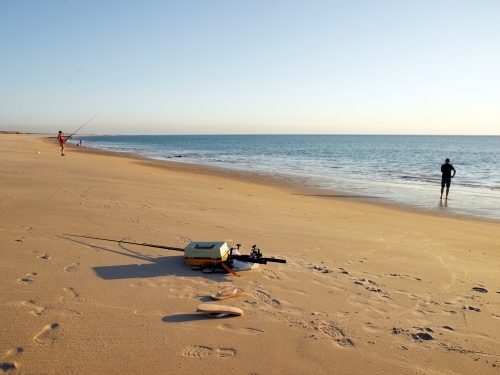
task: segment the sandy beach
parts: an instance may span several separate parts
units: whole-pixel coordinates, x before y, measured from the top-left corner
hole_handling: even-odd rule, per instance
[[[331,192],[322,194],[295,186],[273,184],[258,176],[212,170],[195,166],[115,155],[70,145],[64,158],[55,140],[46,135],[0,134],[0,321],[0,369],[7,374],[451,374],[500,374],[500,235],[499,222],[451,217],[381,204]],[[80,235],[184,248],[191,241],[226,241],[229,245],[242,244],[241,252],[247,253],[255,243],[266,256],[287,259],[287,264],[269,263],[235,277],[230,274],[207,274],[189,268],[180,252],[67,236]],[[244,311],[241,317],[210,318],[195,311],[199,303],[210,303],[210,296],[230,284],[245,290],[245,295],[223,301]]]

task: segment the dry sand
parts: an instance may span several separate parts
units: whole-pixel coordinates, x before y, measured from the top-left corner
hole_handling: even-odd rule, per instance
[[[433,215],[367,203],[330,193],[330,197],[294,187],[279,186],[240,174],[220,173],[197,167],[108,155],[72,146],[62,158],[58,146],[44,135],[4,135],[0,135],[0,320],[0,370],[9,374],[434,374],[500,374],[500,232],[498,223]],[[288,259],[286,264],[271,263],[237,277],[227,274],[204,274],[183,264],[182,253],[159,249],[65,236],[66,233],[183,247],[192,241],[224,241],[241,244],[246,252],[256,243],[265,255]],[[242,317],[213,319],[196,313],[196,308],[222,287],[233,284],[247,293],[224,302],[245,311]]]

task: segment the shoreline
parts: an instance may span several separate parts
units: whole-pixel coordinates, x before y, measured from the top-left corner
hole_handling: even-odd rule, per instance
[[[482,221],[490,223],[500,223],[500,219],[478,215],[468,214],[462,214],[450,211],[446,211],[437,207],[431,208],[421,207],[405,203],[395,201],[382,197],[361,195],[342,191],[308,186],[305,181],[308,177],[299,178],[284,174],[278,174],[279,177],[273,176],[269,172],[247,171],[210,165],[149,158],[136,153],[113,151],[90,147],[81,147],[71,144],[71,150],[112,156],[129,158],[144,162],[145,165],[151,165],[169,170],[184,171],[188,173],[203,174],[211,174],[237,180],[242,180],[253,183],[279,187],[290,190],[291,193],[307,195],[327,199],[344,199],[355,200],[359,202],[385,207],[402,211],[407,211],[439,217],[478,221]],[[440,187],[436,184],[436,195],[439,194]],[[54,137],[54,143],[57,144]]]
[[[108,374],[139,373],[214,374],[330,374],[333,367],[338,373],[390,375],[498,373],[500,362],[500,290],[498,280],[500,234],[497,223],[424,214],[405,209],[401,210],[345,197],[320,198],[317,192],[301,191],[286,184],[270,184],[258,176],[229,174],[181,164],[147,160],[69,146],[66,158],[60,156],[58,145],[41,136],[3,135],[0,145],[0,213],[2,217],[0,235],[0,314],[6,321],[0,334],[0,364],[14,375],[25,373],[54,373],[89,374],[98,371]],[[162,249],[64,235],[64,233],[184,248],[192,241],[225,241],[231,246],[242,244],[241,252],[246,255],[255,243],[266,257],[286,258],[287,263],[270,263],[236,276],[226,273],[204,273],[185,266],[183,254]],[[243,316],[212,318],[196,312],[200,303],[214,303],[209,297],[228,285],[245,290],[243,295],[216,302],[243,310]]]

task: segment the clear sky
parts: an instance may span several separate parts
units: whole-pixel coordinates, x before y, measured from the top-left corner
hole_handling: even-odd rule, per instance
[[[175,0],[128,1],[124,0],[0,0],[0,130],[16,130],[32,132],[72,132],[96,114],[104,112],[82,129],[83,133],[112,134],[397,134],[475,134],[500,135],[500,0],[494,0],[394,0],[295,1],[275,0]]]

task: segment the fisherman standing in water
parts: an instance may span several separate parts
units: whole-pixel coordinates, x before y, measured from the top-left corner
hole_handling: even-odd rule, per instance
[[[64,146],[66,142],[66,140],[62,131],[59,131],[57,138],[59,143],[61,147],[61,156],[65,156],[64,151],[65,147]]]
[[[441,167],[442,178],[441,185],[441,195],[440,199],[442,199],[442,196],[444,191],[445,185],[446,187],[446,195],[445,199],[448,199],[448,195],[451,182],[451,178],[455,177],[456,172],[455,168],[450,164],[450,159],[446,157],[445,162]],[[452,173],[453,170],[453,175]]]

